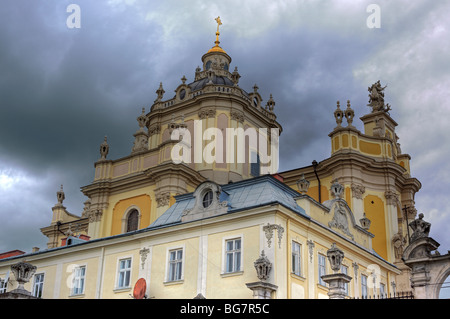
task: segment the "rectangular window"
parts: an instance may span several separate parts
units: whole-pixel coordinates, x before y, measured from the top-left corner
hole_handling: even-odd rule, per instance
[[[367,298],[368,294],[367,285],[367,276],[363,275],[361,275],[361,292],[362,298]]]
[[[7,280],[6,278],[4,279],[0,279],[0,293],[6,293],[7,287]]]
[[[322,279],[321,277],[325,275],[326,275],[326,257],[323,255],[319,254],[318,257],[318,270],[319,280],[319,284],[323,286],[326,286],[326,284]]]
[[[178,281],[182,279],[182,265],[183,253],[183,249],[175,249],[177,250],[173,250],[169,251],[169,268],[168,281]]]
[[[343,274],[348,275],[348,267],[343,265],[341,267],[341,271]],[[345,295],[347,296],[349,295],[348,284],[349,283],[344,283]]]
[[[76,267],[73,272],[73,280],[72,295],[79,295],[84,293],[85,284],[86,266],[79,266],[81,267]]]
[[[125,288],[130,287],[131,266],[131,258],[127,258],[129,259],[125,259],[119,260],[119,267],[117,288]]]
[[[300,276],[301,274],[301,246],[300,244],[296,242],[292,242],[292,272],[297,275]]]
[[[225,244],[226,246],[226,254],[225,258],[226,260],[226,264],[225,271],[228,273],[241,271],[241,239],[239,238],[237,239],[227,240]]]
[[[35,274],[34,279],[33,286],[33,290],[32,292],[33,296],[40,298],[42,297],[43,288],[44,282],[44,274],[42,273],[38,274]]]

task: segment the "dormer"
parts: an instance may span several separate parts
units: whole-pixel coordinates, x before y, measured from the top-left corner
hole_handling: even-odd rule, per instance
[[[227,213],[228,209],[228,203],[225,199],[228,197],[227,193],[223,191],[219,184],[209,181],[207,181],[199,185],[193,194],[195,201],[193,208],[189,209],[186,209],[183,213],[181,221],[185,222],[202,219],[209,217],[220,215]]]

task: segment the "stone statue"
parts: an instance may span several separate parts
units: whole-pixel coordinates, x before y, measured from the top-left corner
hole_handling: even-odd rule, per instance
[[[406,238],[399,233],[397,233],[392,239],[393,244],[394,248],[394,252],[396,260],[397,259],[401,259],[401,258],[403,254],[404,247],[406,244]]]
[[[409,226],[413,229],[413,233],[411,236],[411,242],[421,238],[428,237],[430,231],[431,225],[430,223],[423,220],[424,214],[420,212],[418,220],[416,219],[410,223],[409,222]]]
[[[103,143],[100,145],[100,149],[101,159],[106,159],[106,157],[109,151],[109,146],[107,142],[107,136],[105,136],[104,139]]]
[[[389,104],[385,105],[384,100],[384,90],[387,86],[382,87],[380,83],[380,80],[379,80],[370,87],[368,87],[369,95],[369,102],[368,106],[372,107],[372,112],[383,111],[388,112],[391,108]]]

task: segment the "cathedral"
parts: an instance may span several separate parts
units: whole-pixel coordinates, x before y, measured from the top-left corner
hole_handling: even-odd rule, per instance
[[[232,58],[219,44],[221,20],[217,18],[216,42],[201,58],[202,66],[195,69],[194,80],[189,83],[184,75],[173,96],[167,97],[162,83],[156,88],[156,98],[150,108],[137,115],[137,128],[130,154],[111,160],[107,136],[100,146],[92,182],[80,189],[87,199],[80,214],[69,213],[64,206],[65,193],[62,186],[58,192],[51,221],[40,230],[48,239],[47,248],[29,253],[13,252],[0,258],[0,294],[16,291],[43,299],[228,298],[249,299],[253,298],[284,299],[357,298],[393,295],[404,292],[412,295],[411,268],[404,261],[405,252],[415,238],[410,233],[409,223],[418,222],[414,199],[422,184],[410,174],[410,156],[401,150],[396,132],[397,122],[388,114],[391,107],[384,99],[385,88],[379,81],[368,87],[370,112],[360,118],[364,126],[364,133],[353,126],[355,113],[349,101],[329,111],[337,123],[328,129],[332,154],[326,159],[308,166],[282,172],[278,171],[278,144],[283,125],[277,121],[275,100],[269,94],[265,103],[257,85],[247,91],[239,86],[240,73],[232,65]],[[28,272],[28,278],[15,280],[13,274]],[[423,238],[423,228],[417,227],[416,236]]]

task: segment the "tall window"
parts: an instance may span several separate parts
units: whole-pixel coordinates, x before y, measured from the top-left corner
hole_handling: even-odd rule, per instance
[[[117,288],[125,288],[130,286],[131,266],[131,258],[127,258],[129,259],[123,259],[119,261],[118,279]]]
[[[136,209],[134,209],[128,214],[127,221],[127,227],[126,231],[128,232],[137,230],[138,229],[138,225],[139,213]]]
[[[182,267],[183,249],[175,249],[177,250],[173,250],[169,251],[169,268],[168,281],[177,281],[182,279]]]
[[[7,287],[7,282],[6,278],[4,279],[0,279],[0,293],[6,293]]]
[[[326,283],[322,280],[321,276],[326,275],[326,258],[324,255],[320,254],[318,256],[318,270],[319,280],[319,284],[323,286],[326,286]]]
[[[301,274],[301,246],[300,244],[296,242],[292,242],[292,272],[297,275],[300,276]]]
[[[227,240],[225,244],[226,244],[226,264],[225,271],[228,273],[241,271],[241,239],[239,238],[237,239]]]
[[[348,267],[344,265],[342,265],[341,268],[341,272],[346,275],[348,275]],[[348,296],[349,294],[349,292],[348,287],[349,289],[348,283],[344,283],[344,285],[345,295]]]
[[[40,298],[42,297],[43,288],[44,280],[44,274],[42,273],[34,275],[33,290],[32,292],[33,296]]]
[[[367,276],[363,275],[361,275],[361,294],[363,298],[367,298],[368,294],[367,285]]]
[[[73,274],[73,280],[72,295],[76,295],[83,294],[84,292],[85,284],[86,266],[75,267]]]

